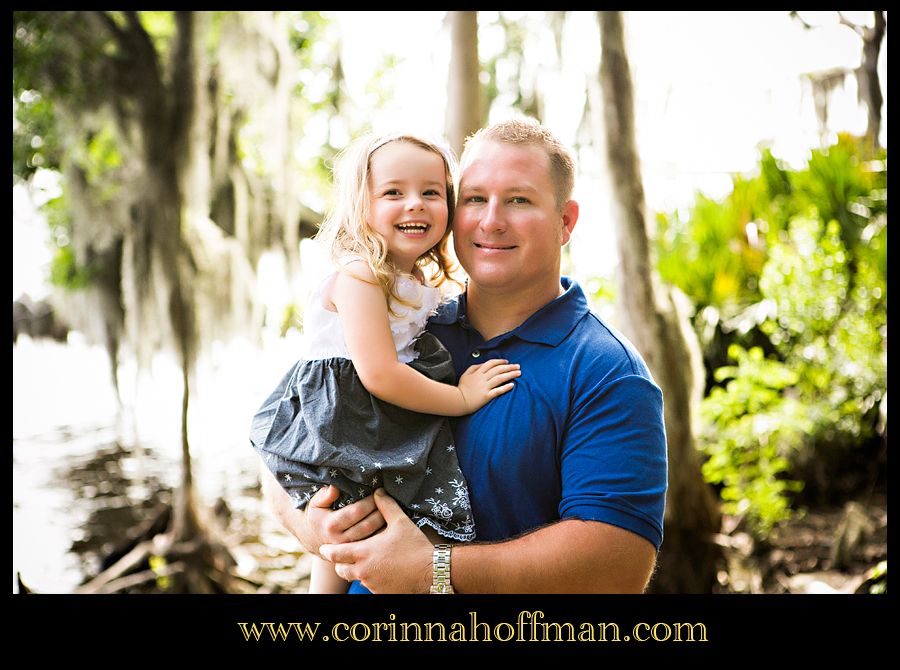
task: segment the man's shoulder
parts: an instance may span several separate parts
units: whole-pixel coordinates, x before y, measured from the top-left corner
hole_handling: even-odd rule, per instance
[[[457,321],[459,306],[459,296],[454,296],[439,303],[434,313],[429,320],[429,325],[451,325]]]
[[[622,333],[595,312],[589,311],[580,321],[567,340],[567,345],[572,348],[571,355],[579,359],[579,364],[585,366],[592,372],[601,371],[605,373],[615,371],[623,375],[634,375],[650,378],[650,374],[644,359],[633,343]]]

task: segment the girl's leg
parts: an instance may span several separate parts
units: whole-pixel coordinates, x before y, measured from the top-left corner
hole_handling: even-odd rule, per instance
[[[345,594],[349,587],[349,583],[341,578],[335,573],[333,564],[318,557],[314,556],[311,571],[309,593],[316,594]]]

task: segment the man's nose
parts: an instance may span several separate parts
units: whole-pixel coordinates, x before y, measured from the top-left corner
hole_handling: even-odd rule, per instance
[[[495,232],[500,231],[505,228],[505,223],[502,210],[500,203],[497,199],[489,199],[486,205],[482,210],[482,215],[479,224],[480,228],[485,232]]]

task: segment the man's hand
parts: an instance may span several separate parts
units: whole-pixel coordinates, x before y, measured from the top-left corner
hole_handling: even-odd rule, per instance
[[[319,555],[320,546],[326,543],[354,542],[368,537],[384,526],[385,521],[371,496],[338,510],[332,510],[331,505],[339,496],[339,490],[333,486],[322,487],[311,499],[304,510],[295,509],[291,498],[278,483],[268,469],[263,466],[260,476],[263,494],[278,519],[289,532],[294,535],[309,553]]]
[[[377,508],[387,525],[382,531],[364,540],[342,544],[323,544],[319,547],[320,555],[335,564],[336,573],[345,580],[357,580],[374,593],[427,593],[431,585],[433,546],[426,536],[406,515],[396,502],[381,489],[377,489],[374,498]]]

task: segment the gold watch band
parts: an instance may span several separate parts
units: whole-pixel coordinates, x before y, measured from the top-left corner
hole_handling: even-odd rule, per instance
[[[450,559],[452,546],[448,544],[439,544],[434,546],[433,554],[432,573],[433,580],[430,592],[432,594],[453,594],[454,592],[451,582],[450,567]]]

